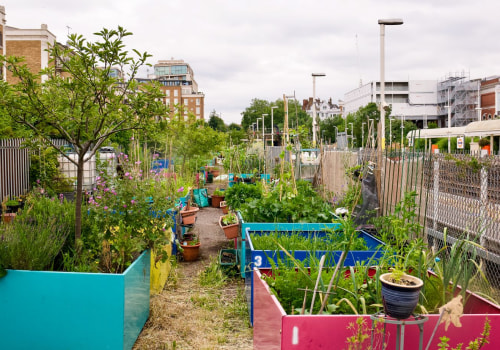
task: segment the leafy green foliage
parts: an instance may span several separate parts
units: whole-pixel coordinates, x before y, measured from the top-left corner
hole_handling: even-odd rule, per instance
[[[39,72],[31,72],[21,57],[0,57],[0,59],[16,80],[15,85],[0,81],[0,114],[9,116],[11,120],[28,128],[36,135],[41,137],[63,156],[67,157],[65,150],[51,142],[52,137],[63,138],[76,149],[77,161],[67,158],[77,166],[77,183],[75,207],[75,239],[79,239],[81,235],[81,219],[83,176],[84,163],[113,135],[126,130],[155,127],[157,118],[162,117],[167,113],[161,99],[163,95],[157,85],[149,84],[139,84],[135,78],[140,68],[151,55],[133,50],[133,55],[125,50],[124,39],[132,34],[120,26],[115,30],[103,29],[96,34],[99,38],[97,42],[88,41],[80,35],[74,34],[69,35],[65,46],[57,44],[50,47],[48,54],[51,59],[51,65]],[[123,73],[115,77],[111,73],[116,67]]]
[[[290,233],[274,232],[264,235],[252,235],[252,242],[256,250],[278,250],[280,247],[290,251],[302,250],[305,251],[315,251],[322,250],[335,251],[344,250],[349,241],[342,231],[332,231],[323,236],[319,236],[315,234],[310,234],[306,236],[299,233]],[[360,237],[356,237],[351,246],[351,250],[359,251],[362,250],[367,250],[366,242]]]
[[[261,198],[262,194],[262,188],[260,182],[255,185],[253,185],[242,183],[236,183],[231,187],[225,190],[225,200],[227,205],[234,210],[239,210],[243,204],[253,199],[257,199]]]
[[[72,205],[64,201],[60,201],[34,194],[27,197],[24,209],[20,211],[11,224],[7,225],[0,225],[0,267],[14,269],[37,270],[53,269],[56,258],[61,252],[66,243],[67,238],[74,228],[74,214]]]
[[[282,194],[280,199],[280,187],[281,183],[275,186],[268,192],[264,192],[262,197],[257,199],[252,199],[241,206],[241,211],[244,219],[248,222],[309,222],[313,223],[322,222],[331,222],[332,218],[330,212],[330,205],[322,199],[307,181],[301,180],[297,182],[296,193],[285,184],[286,189],[281,188]]]

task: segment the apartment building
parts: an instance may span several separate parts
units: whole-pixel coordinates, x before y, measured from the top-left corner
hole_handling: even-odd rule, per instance
[[[426,128],[429,121],[439,121],[437,102],[437,81],[433,80],[408,80],[404,81],[389,81],[385,82],[385,101],[392,109],[392,116],[398,119],[408,121],[412,121],[420,128]],[[380,104],[380,82],[376,81],[372,81],[355,89],[350,91],[344,95],[344,104],[343,115],[344,119],[349,113],[355,113],[360,107],[364,107],[369,103],[375,103]]]
[[[42,24],[39,29],[21,29],[4,25],[4,30],[5,46],[4,51],[7,56],[15,56],[24,57],[26,65],[32,72],[37,73],[42,69],[48,67],[50,58],[47,49],[56,43],[56,36],[50,32],[46,24]],[[6,72],[5,76],[7,82],[15,82],[15,80],[10,72]]]
[[[197,119],[204,120],[204,94],[198,90],[198,85],[194,77],[194,73],[190,65],[182,60],[172,60],[160,60],[154,66],[154,74],[150,74],[147,79],[138,79],[138,81],[144,81],[155,80],[161,85],[161,89],[164,93],[164,104],[170,107],[171,114],[180,110],[186,121],[188,117],[188,113],[195,115]]]

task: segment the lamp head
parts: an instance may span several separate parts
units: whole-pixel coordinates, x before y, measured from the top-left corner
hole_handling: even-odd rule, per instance
[[[312,73],[312,76],[315,77],[319,77],[326,76],[326,74],[324,73]]]
[[[401,19],[379,19],[378,22],[379,25],[401,25],[403,24],[403,20]]]

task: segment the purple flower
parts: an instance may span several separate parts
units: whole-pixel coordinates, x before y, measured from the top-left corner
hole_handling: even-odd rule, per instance
[[[130,176],[130,174],[131,173],[127,172],[123,175],[126,177]]]
[[[133,198],[131,201],[131,204],[135,204],[136,202]]]
[[[181,187],[176,191],[179,193],[184,191],[184,187],[183,186]]]
[[[135,164],[137,165],[139,165],[143,162],[139,161],[136,161]]]
[[[41,181],[38,179],[36,181],[37,184],[40,184]]]
[[[127,208],[127,205],[125,204],[124,203],[123,208]]]
[[[104,206],[103,210],[104,208],[104,210],[108,210],[108,206]]]

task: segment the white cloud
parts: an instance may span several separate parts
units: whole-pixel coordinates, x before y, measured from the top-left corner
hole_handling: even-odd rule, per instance
[[[422,0],[418,1],[404,0],[374,1],[367,0],[341,1],[259,0],[245,1],[223,0],[147,0],[143,1],[117,0],[76,2],[66,1],[4,0],[8,25],[24,28],[36,28],[45,22],[60,41],[65,41],[67,30],[66,26],[90,39],[93,32],[120,25],[133,32],[134,36],[127,40],[128,47],[154,54],[152,62],[173,57],[190,63],[200,88],[206,95],[206,114],[215,109],[228,123],[240,121],[242,112],[253,98],[275,100],[295,92],[299,101],[312,95],[312,72],[324,72],[327,76],[317,80],[316,95],[323,98],[342,99],[345,92],[357,88],[360,78],[365,82],[379,79],[379,18],[402,18],[405,25],[386,28],[386,79],[440,79],[452,72],[461,71],[470,72],[471,78],[479,78],[498,74],[499,53],[492,42],[498,33],[497,1],[489,0],[473,3],[467,0],[445,1]]]

